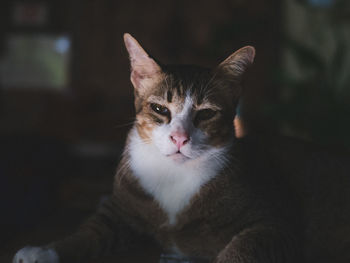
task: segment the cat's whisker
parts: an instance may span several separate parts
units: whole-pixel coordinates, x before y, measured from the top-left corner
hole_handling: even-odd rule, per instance
[[[148,145],[152,143],[152,140],[150,139],[142,139],[141,141],[135,142],[131,145],[126,145],[126,149],[130,151],[130,149],[136,147],[140,146],[144,146]]]
[[[220,165],[224,167],[225,165],[225,167],[229,167],[232,160],[230,159],[232,158],[229,158],[220,153],[214,152],[213,154],[212,152],[210,156]]]
[[[131,121],[133,122],[129,122],[121,124],[120,124],[113,126],[114,129],[123,128],[124,127],[133,126],[135,124],[135,120]]]
[[[206,85],[201,87],[201,91],[202,95],[203,93],[205,94],[205,98],[207,97],[207,93],[211,91],[213,89],[209,90],[208,89],[208,88],[212,83],[216,77],[217,76],[217,72],[215,72],[211,77],[207,83],[206,84]]]
[[[121,164],[117,171],[117,175],[118,174],[120,175],[116,178],[118,186],[119,185],[121,185],[122,181],[122,180],[126,175],[130,169],[130,162],[128,158],[122,158],[124,159],[124,163],[122,163],[122,166]]]

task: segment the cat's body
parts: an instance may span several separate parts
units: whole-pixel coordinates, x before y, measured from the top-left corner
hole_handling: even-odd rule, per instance
[[[67,239],[53,243],[48,250],[27,248],[21,250],[15,255],[14,263],[79,262],[85,262],[108,251],[118,239],[122,239],[125,228],[156,241],[166,253],[207,261],[242,263],[262,262],[326,262],[350,262],[350,214],[349,210],[350,196],[349,156],[335,156],[300,142],[275,136],[253,136],[237,140],[234,135],[233,119],[240,92],[238,82],[241,75],[254,58],[254,49],[250,47],[243,48],[232,55],[214,71],[194,66],[160,66],[148,56],[131,36],[125,35],[125,42],[130,55],[132,68],[131,80],[135,88],[136,122],[128,137],[124,153],[115,178],[113,194],[97,213],[76,233]],[[51,261],[44,261],[51,257]]]

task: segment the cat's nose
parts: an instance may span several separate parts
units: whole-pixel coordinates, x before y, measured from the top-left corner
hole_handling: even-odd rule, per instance
[[[183,146],[188,142],[189,142],[189,135],[187,133],[183,132],[175,132],[170,135],[171,142],[172,141],[178,148],[179,149]]]

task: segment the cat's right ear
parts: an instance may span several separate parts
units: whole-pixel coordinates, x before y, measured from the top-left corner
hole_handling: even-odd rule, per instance
[[[219,65],[218,70],[224,74],[228,77],[235,81],[239,81],[241,78],[243,74],[249,66],[253,63],[255,55],[255,48],[251,46],[247,46],[238,50],[232,54]]]
[[[124,40],[126,48],[129,54],[130,61],[131,67],[131,81],[137,93],[142,95],[148,88],[152,87],[160,80],[162,76],[162,72],[161,68],[145,51],[137,41],[137,40],[127,33],[124,33]]]

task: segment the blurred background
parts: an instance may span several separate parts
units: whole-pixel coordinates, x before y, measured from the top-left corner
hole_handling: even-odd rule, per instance
[[[322,145],[350,149],[350,0],[233,0],[199,1],[173,0],[169,1],[105,0],[2,0],[0,6],[0,245],[0,262],[9,262],[14,252],[25,244],[41,245],[66,235],[99,205],[110,191],[114,173],[123,147],[126,134],[133,121],[133,93],[129,78],[129,61],[122,39],[123,32],[130,32],[150,54],[164,63],[183,63],[214,67],[234,51],[245,45],[254,45],[257,51],[255,63],[245,75],[241,114],[245,124],[251,128],[299,137]]]

